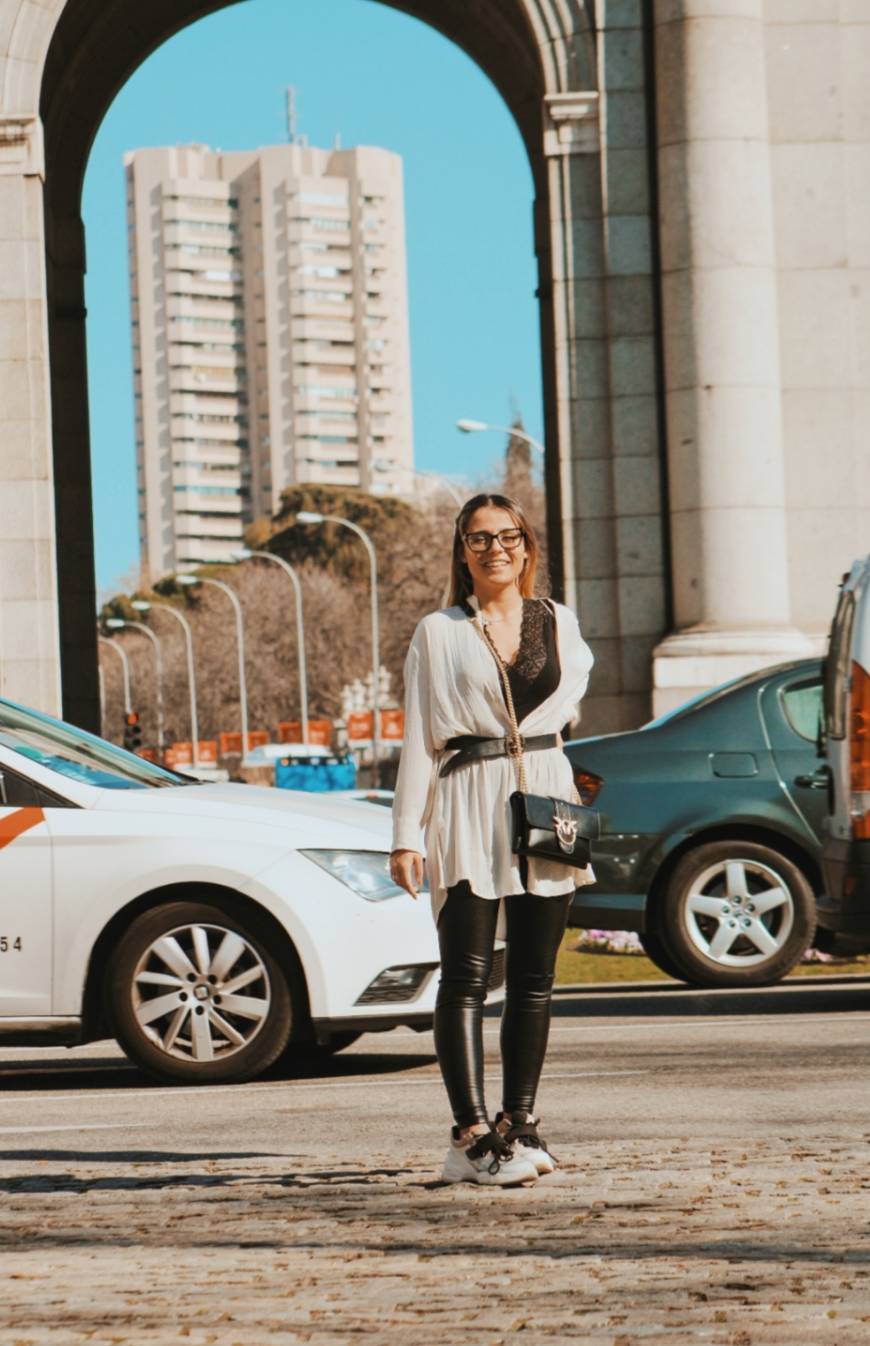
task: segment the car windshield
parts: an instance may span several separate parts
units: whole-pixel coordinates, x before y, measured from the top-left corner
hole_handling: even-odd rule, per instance
[[[184,785],[193,783],[186,778],[164,769],[82,730],[46,715],[16,705],[7,701],[0,701],[0,745],[67,778],[101,788],[126,789]]]

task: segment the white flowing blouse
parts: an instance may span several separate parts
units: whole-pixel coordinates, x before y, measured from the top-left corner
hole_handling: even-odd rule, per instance
[[[510,842],[510,794],[517,788],[515,764],[508,756],[474,761],[441,778],[437,772],[448,756],[443,745],[457,734],[501,737],[511,731],[497,664],[477,624],[458,604],[427,615],[417,625],[406,658],[404,739],[393,806],[393,849],[408,849],[424,853],[435,922],[451,886],[465,879],[476,896],[496,900],[525,890],[540,896],[557,896],[594,881],[591,867],[576,868],[549,861],[529,859],[526,885]],[[527,736],[556,732],[577,717],[579,702],[585,691],[594,657],[581,636],[575,613],[554,602],[560,679],[555,691],[520,721],[520,730]],[[525,754],[528,792],[566,799],[575,798],[572,766],[560,747]],[[504,908],[499,912],[499,937],[504,937]],[[480,610],[476,598],[469,598],[470,607]]]

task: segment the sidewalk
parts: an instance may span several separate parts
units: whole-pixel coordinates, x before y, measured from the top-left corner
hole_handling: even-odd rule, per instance
[[[819,1136],[811,1142],[756,1140],[747,1133],[654,1148],[641,1141],[555,1146],[565,1167],[533,1188],[501,1192],[433,1184],[432,1155],[443,1147],[431,1124],[412,1132],[413,1149],[401,1156],[366,1152],[362,1163],[347,1163],[346,1114],[335,1116],[337,1146],[325,1135],[319,1164],[297,1155],[189,1157],[134,1152],[54,1153],[49,1159],[8,1151],[2,1156],[0,1235],[0,1341],[3,1346],[76,1346],[97,1341],[147,1346],[254,1346],[304,1342],[342,1346],[361,1338],[390,1346],[490,1346],[577,1342],[597,1346],[698,1346],[829,1346],[864,1346],[870,1338],[870,1258],[868,1137]]]

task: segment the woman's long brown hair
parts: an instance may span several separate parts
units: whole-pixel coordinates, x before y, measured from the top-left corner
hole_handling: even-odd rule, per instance
[[[460,604],[473,593],[473,585],[470,572],[464,558],[464,537],[473,516],[477,510],[488,506],[502,509],[511,515],[517,527],[523,530],[526,549],[526,560],[518,581],[519,591],[523,597],[533,597],[539,550],[535,532],[519,504],[511,498],[500,494],[478,494],[465,503],[456,518],[452,551],[450,575],[445,600],[446,607]]]

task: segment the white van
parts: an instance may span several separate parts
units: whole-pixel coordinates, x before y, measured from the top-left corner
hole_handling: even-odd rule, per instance
[[[870,950],[870,554],[855,562],[842,585],[835,613],[825,665],[823,742],[830,796],[830,815],[826,823],[823,855],[826,895],[818,899],[818,921],[822,927],[857,939]]]

